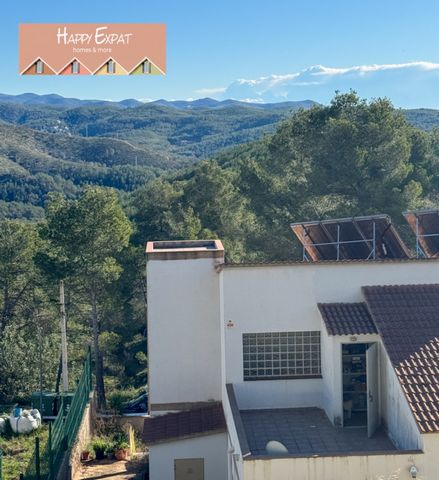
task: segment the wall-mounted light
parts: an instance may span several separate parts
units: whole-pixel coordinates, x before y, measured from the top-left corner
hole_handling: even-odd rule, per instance
[[[229,328],[233,328],[235,325],[233,321],[232,320],[228,320],[226,324],[226,327]]]
[[[410,466],[409,472],[411,476],[411,478],[417,478],[418,469],[417,468],[415,465],[411,465],[411,468]]]

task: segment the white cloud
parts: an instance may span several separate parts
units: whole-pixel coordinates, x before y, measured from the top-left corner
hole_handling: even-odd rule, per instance
[[[375,64],[359,65],[348,67],[329,67],[321,65],[315,65],[300,71],[284,74],[274,74],[252,79],[239,78],[226,87],[198,89],[197,94],[212,96],[219,99],[231,98],[243,101],[262,102],[269,102],[310,99],[325,103],[334,95],[335,90],[346,91],[353,89],[357,91],[361,97],[381,97],[386,96],[392,99],[396,106],[410,107],[424,106],[439,107],[439,99],[436,94],[439,84],[439,63],[420,61],[402,63]]]
[[[263,99],[259,98],[243,98],[241,99],[231,99],[234,100],[238,100],[242,102],[249,103],[264,103]]]
[[[200,95],[205,96],[214,96],[225,92],[226,91],[226,87],[218,87],[214,88],[204,88],[196,90],[195,92]]]

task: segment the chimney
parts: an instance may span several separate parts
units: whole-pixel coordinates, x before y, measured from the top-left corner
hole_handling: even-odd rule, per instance
[[[149,399],[151,415],[183,410],[221,399],[221,331],[220,308],[220,276],[215,268],[224,261],[224,248],[219,240],[187,240],[182,241],[153,241],[147,243],[147,283],[148,321]]]

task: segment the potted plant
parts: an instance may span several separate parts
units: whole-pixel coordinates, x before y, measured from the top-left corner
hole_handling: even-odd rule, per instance
[[[127,460],[129,456],[129,449],[130,447],[128,442],[124,440],[120,440],[116,442],[115,443],[114,448],[114,452],[116,460],[120,461],[123,460]]]
[[[115,459],[115,443],[114,441],[108,443],[106,451],[106,454],[109,459]]]
[[[105,453],[107,449],[108,445],[108,444],[105,439],[99,438],[97,438],[92,441],[91,445],[93,450],[95,454],[95,459],[97,460],[101,460],[105,458]]]
[[[90,449],[86,449],[81,452],[81,460],[82,462],[86,462],[86,461],[90,460]]]

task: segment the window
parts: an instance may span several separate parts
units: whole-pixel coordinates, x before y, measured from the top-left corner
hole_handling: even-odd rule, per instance
[[[43,72],[43,62],[40,60],[39,59],[36,63],[36,73],[38,74],[42,74]]]
[[[113,60],[109,60],[107,64],[107,73],[112,74],[116,73],[115,72],[115,64]]]
[[[150,72],[150,62],[147,60],[145,60],[142,65],[142,73],[145,74],[149,74]]]
[[[79,65],[78,61],[74,60],[71,65],[71,73],[74,74],[79,74]]]
[[[247,333],[243,335],[243,352],[244,380],[261,380],[306,377],[319,377],[321,373],[320,346],[320,331],[305,331],[303,332]]]

